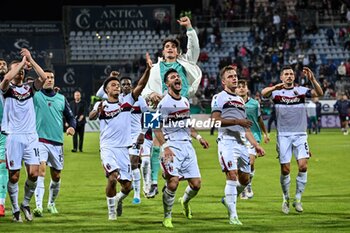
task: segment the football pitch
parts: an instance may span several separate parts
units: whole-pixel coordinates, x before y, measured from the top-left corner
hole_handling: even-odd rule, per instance
[[[266,151],[266,156],[256,160],[256,169],[253,184],[254,197],[249,200],[237,200],[237,210],[243,226],[237,226],[229,225],[226,210],[220,201],[224,194],[225,176],[221,171],[217,156],[216,131],[214,136],[210,136],[208,132],[204,131],[200,134],[210,142],[210,148],[205,150],[194,140],[202,178],[202,188],[197,195],[191,202],[194,219],[188,220],[181,214],[181,205],[176,201],[173,210],[173,230],[162,228],[163,212],[161,193],[153,199],[147,199],[141,196],[141,204],[137,205],[131,204],[133,192],[124,200],[123,215],[115,221],[108,221],[107,208],[105,192],[106,180],[99,156],[99,133],[85,133],[84,153],[71,153],[72,141],[71,137],[65,137],[65,165],[62,175],[61,191],[55,205],[60,213],[54,216],[46,212],[49,178],[48,171],[45,182],[46,190],[44,198],[44,216],[40,218],[34,218],[33,222],[26,222],[22,213],[23,223],[13,223],[9,199],[6,200],[6,216],[0,219],[0,232],[174,232],[326,232],[350,232],[350,167],[348,159],[350,155],[350,136],[344,136],[339,129],[324,130],[318,135],[309,135],[309,144],[312,156],[309,162],[308,181],[305,192],[302,199],[304,210],[302,214],[297,213],[292,206],[289,215],[281,213],[282,193],[279,180],[280,171],[275,149],[276,144],[275,133],[271,133],[271,142],[267,144],[262,144]],[[297,171],[296,163],[293,157],[291,168],[291,198],[295,193],[295,179]],[[20,181],[20,203],[23,198],[25,174],[22,169]],[[176,200],[183,195],[187,182],[181,181],[176,196]],[[159,188],[163,186],[164,180],[159,176]],[[35,207],[34,196],[31,202],[32,211]]]

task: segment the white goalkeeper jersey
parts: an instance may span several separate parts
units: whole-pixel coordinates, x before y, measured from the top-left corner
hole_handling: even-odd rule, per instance
[[[272,92],[272,98],[275,105],[276,110],[277,126],[277,131],[279,136],[300,135],[298,134],[306,135],[307,125],[307,112],[305,103],[305,99],[311,97],[311,90],[308,88],[299,86],[291,89],[287,89],[277,90]]]
[[[110,102],[107,100],[102,101],[102,109],[98,116],[100,124],[100,147],[128,147],[132,145],[131,138],[131,114],[132,106],[135,102],[131,93],[121,98],[124,100],[121,102]],[[93,110],[97,111],[98,107],[101,102],[97,102],[94,106]]]

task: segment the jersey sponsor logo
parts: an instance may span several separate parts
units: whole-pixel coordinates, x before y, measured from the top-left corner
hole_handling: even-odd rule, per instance
[[[227,101],[223,106],[223,109],[228,108],[237,108],[243,111],[245,111],[245,107],[244,103],[238,101],[232,100],[231,101]]]
[[[177,121],[184,120],[190,118],[190,110],[188,109],[182,109],[184,110],[177,111],[169,114],[167,118],[167,122],[172,121]]]
[[[104,110],[110,107],[107,105],[103,106],[103,109],[100,114],[99,119],[110,119],[115,117],[119,115],[119,113],[124,112],[131,111],[132,107],[129,103],[124,103],[118,108],[114,110],[108,111],[106,111]]]
[[[24,93],[20,93],[15,90],[16,89],[11,89],[6,96],[6,94],[4,95],[5,99],[7,97],[11,97],[16,99],[20,101],[23,101],[28,99],[32,96],[32,92],[30,90],[26,90],[28,91]]]
[[[305,95],[300,95],[292,97],[276,95],[273,100],[275,104],[279,104],[290,105],[300,104],[305,103]]]

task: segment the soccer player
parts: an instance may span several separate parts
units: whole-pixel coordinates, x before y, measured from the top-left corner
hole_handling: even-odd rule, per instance
[[[1,133],[0,136],[0,217],[4,217],[5,215],[5,203],[7,190],[8,176],[8,171],[6,167],[5,153],[6,135]],[[8,67],[7,63],[4,59],[0,59],[0,81],[2,81],[5,75],[8,71]],[[4,102],[3,97],[4,96],[0,95],[0,122],[1,122],[3,115],[3,106]]]
[[[201,137],[190,125],[190,105],[188,99],[180,95],[182,88],[182,80],[176,69],[169,69],[164,76],[164,82],[167,86],[168,92],[158,104],[156,114],[161,114],[162,124],[161,128],[154,129],[157,138],[161,145],[163,152],[161,160],[161,165],[163,169],[163,175],[166,180],[166,185],[163,191],[163,199],[164,215],[163,226],[169,228],[173,228],[172,219],[172,210],[175,199],[175,195],[179,182],[180,178],[188,181],[188,185],[183,196],[179,200],[183,209],[183,213],[188,219],[192,219],[192,214],[189,201],[196,196],[201,186],[201,178],[195,151],[192,145],[191,136],[197,139],[204,148],[208,148],[209,146],[206,140]]]
[[[23,48],[20,53],[22,57],[21,61],[14,60],[10,63],[9,70],[0,84],[0,88],[3,94],[5,100],[4,109],[4,115],[2,121],[2,131],[8,134],[6,144],[6,159],[9,171],[8,191],[12,206],[13,217],[13,221],[18,222],[22,222],[20,211],[21,208],[27,221],[32,221],[33,218],[30,209],[29,204],[36,188],[39,169],[39,148],[38,135],[36,129],[36,119],[33,98],[34,93],[41,88],[46,79],[46,75],[40,66],[33,59],[29,50]],[[23,160],[26,166],[27,178],[24,187],[24,199],[20,206],[18,203],[18,183],[20,175],[20,171]],[[33,67],[39,77],[33,82],[29,84],[23,82],[25,74],[24,68]]]
[[[270,139],[262,118],[260,109],[260,105],[258,101],[248,96],[249,92],[247,82],[246,80],[238,80],[238,86],[236,89],[236,94],[240,96],[244,100],[247,119],[251,121],[252,125],[250,129],[257,143],[260,143],[262,140],[262,133],[264,138],[264,142],[267,143],[271,140]],[[255,169],[254,165],[257,154],[255,149],[248,141],[247,143],[248,147],[248,151],[250,159],[250,164],[251,170],[250,175],[250,179],[249,183],[243,192],[241,193],[240,198],[243,199],[253,198],[252,181],[255,173]]]
[[[196,32],[192,27],[191,20],[187,17],[181,17],[177,22],[187,30],[186,34],[188,38],[186,53],[180,55],[180,43],[177,39],[166,38],[163,42],[162,58],[158,58],[158,62],[151,69],[150,79],[141,95],[146,99],[150,100],[154,107],[156,106],[162,98],[163,94],[166,93],[167,86],[163,80],[164,74],[170,69],[175,69],[181,77],[182,85],[181,96],[188,97],[195,94],[199,86],[202,75],[200,68],[196,64],[198,60],[200,52],[199,41]]]
[[[143,191],[146,198],[148,193],[149,194],[151,186],[151,156],[150,158],[152,148],[153,140],[152,133],[152,129],[148,128],[145,133],[144,136],[144,141],[142,145],[141,152],[141,170],[143,181]],[[142,130],[145,131],[145,129]]]
[[[42,90],[34,94],[34,102],[36,117],[36,126],[39,138],[39,147],[40,161],[39,174],[37,184],[35,191],[36,208],[33,211],[35,217],[43,217],[43,199],[45,191],[45,187],[44,183],[46,171],[46,165],[50,166],[51,176],[51,180],[49,188],[49,195],[47,207],[47,211],[53,214],[57,214],[58,212],[56,208],[55,201],[60,190],[60,175],[63,168],[64,161],[63,148],[63,142],[64,140],[62,131],[63,127],[63,118],[64,116],[69,126],[66,131],[67,135],[74,135],[76,125],[76,121],[69,104],[65,97],[54,90],[55,78],[54,72],[50,70],[44,70],[47,77]]]
[[[180,76],[182,83],[181,95],[188,98],[196,93],[202,76],[201,70],[197,64],[200,52],[199,40],[196,32],[192,26],[191,20],[187,17],[182,17],[177,21],[179,25],[186,28],[186,33],[188,40],[186,53],[181,54],[180,47],[180,43],[177,39],[167,38],[162,42],[162,57],[158,57],[158,61],[151,69],[150,79],[141,95],[150,103],[149,105],[155,108],[166,92],[167,86],[164,82],[164,74],[170,69],[175,69]],[[151,156],[152,183],[150,191],[147,195],[148,198],[153,198],[158,192],[158,181],[160,144],[155,136],[154,138]]]
[[[277,127],[277,149],[281,170],[280,181],[283,194],[282,213],[289,214],[289,204],[290,198],[289,194],[290,182],[290,163],[293,153],[297,161],[298,169],[298,174],[296,178],[296,193],[293,205],[298,213],[303,212],[303,209],[301,201],[302,193],[304,192],[307,181],[307,162],[310,156],[306,130],[307,130],[307,116],[305,102],[305,98],[317,97],[323,95],[323,92],[312,71],[307,67],[303,67],[303,72],[314,88],[312,89],[300,86],[294,86],[295,75],[293,70],[289,65],[282,68],[280,76],[282,82],[271,87],[267,87],[262,90],[262,95],[265,97],[272,97],[276,107]]]
[[[134,197],[131,204],[140,204],[141,202],[140,196],[141,182],[141,174],[139,166],[140,162],[141,150],[142,145],[144,141],[144,135],[142,132],[142,128],[141,121],[142,113],[148,110],[148,106],[147,106],[146,102],[142,96],[138,96],[137,101],[132,105],[131,116],[131,134],[132,146],[129,150],[130,159],[131,163],[132,175],[132,184],[134,192]],[[132,90],[133,87],[131,78],[125,76],[120,78],[120,81],[122,93],[121,98],[128,95]]]
[[[122,102],[119,102],[120,86],[120,80],[116,77],[109,77],[104,82],[104,91],[108,94],[108,99],[95,104],[93,109],[89,114],[89,119],[92,120],[99,118],[100,126],[100,153],[102,164],[106,172],[107,182],[106,195],[108,210],[108,220],[116,220],[122,213],[122,200],[128,195],[132,188],[131,183],[132,178],[131,167],[128,149],[132,144],[131,139],[131,114],[132,106],[137,100],[148,80],[152,62],[148,53],[146,55],[147,66],[144,73],[137,85],[130,93],[122,98]],[[116,187],[118,181],[121,185],[121,191],[117,193]],[[117,203],[117,212],[115,207]]]
[[[212,109],[212,117],[216,121],[222,122],[218,132],[218,157],[222,170],[226,175],[225,197],[221,200],[228,210],[229,214],[229,223],[236,225],[243,225],[238,218],[236,207],[237,196],[243,191],[248,184],[250,179],[250,165],[249,154],[245,143],[248,138],[249,143],[255,148],[258,155],[263,156],[265,152],[263,148],[256,142],[250,130],[252,123],[250,120],[246,119],[245,103],[243,99],[235,94],[238,83],[237,73],[234,67],[230,66],[225,66],[220,72],[221,81],[224,88],[224,90],[213,97],[211,105]]]

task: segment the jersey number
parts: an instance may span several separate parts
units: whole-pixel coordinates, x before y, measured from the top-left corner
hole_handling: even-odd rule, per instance
[[[39,149],[37,148],[33,148],[35,155],[35,157],[39,157]]]

